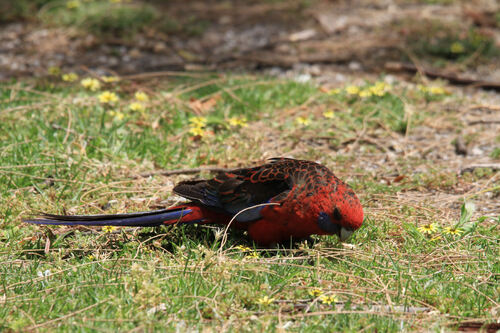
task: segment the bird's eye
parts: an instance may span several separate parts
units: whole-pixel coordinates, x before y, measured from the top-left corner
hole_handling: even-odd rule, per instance
[[[342,215],[339,209],[337,208],[335,208],[333,212],[333,218],[336,220],[340,220],[342,219]]]

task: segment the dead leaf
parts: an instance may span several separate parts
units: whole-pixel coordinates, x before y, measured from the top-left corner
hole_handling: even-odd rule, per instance
[[[294,42],[306,40],[313,38],[316,34],[316,30],[314,29],[308,29],[300,31],[290,34],[289,36],[289,40],[292,42]]]
[[[188,104],[191,109],[197,114],[202,114],[207,112],[211,110],[217,103],[220,98],[220,94],[210,98],[206,100],[196,99],[192,98],[189,102]]]
[[[327,93],[332,90],[330,89],[325,86],[322,86],[319,88],[320,92]]]
[[[395,183],[399,182],[405,178],[407,176],[403,175],[399,175],[395,177],[393,181],[393,183]]]

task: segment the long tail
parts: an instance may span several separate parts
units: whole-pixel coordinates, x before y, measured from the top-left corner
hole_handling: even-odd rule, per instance
[[[152,211],[124,214],[100,215],[56,215],[44,213],[39,218],[33,219],[24,219],[23,221],[27,223],[51,225],[76,225],[99,226],[124,226],[147,227],[158,226],[163,224],[188,223],[206,223],[211,222],[204,215],[206,209],[196,205],[183,205],[170,208]]]

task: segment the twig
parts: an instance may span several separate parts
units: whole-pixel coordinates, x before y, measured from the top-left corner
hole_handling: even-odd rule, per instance
[[[362,142],[373,145],[380,149],[382,151],[388,153],[389,149],[374,139],[364,136],[366,137],[360,138],[352,138],[345,140],[340,144],[342,145],[346,145],[353,142],[357,141],[358,143]],[[327,137],[319,137],[325,139],[330,139]],[[332,139],[334,138],[329,138]]]
[[[204,73],[193,73],[181,71],[157,71],[153,72],[148,72],[129,75],[121,76],[122,79],[136,80],[141,79],[147,79],[155,77],[174,76],[201,78],[205,77],[208,75],[215,74],[210,72]]]
[[[468,125],[485,124],[500,124],[500,119],[476,119],[478,120],[474,120],[468,121]]]
[[[42,102],[34,104],[24,105],[17,106],[5,109],[2,110],[2,114],[6,114],[10,112],[21,110],[26,110],[31,109],[40,108],[43,106],[50,105],[54,103],[53,101],[48,101],[50,102]]]
[[[385,69],[393,71],[403,71],[415,73],[416,72],[421,72],[427,76],[431,78],[440,78],[448,80],[451,83],[459,85],[471,85],[475,87],[500,91],[500,82],[486,81],[470,78],[458,75],[454,73],[448,73],[436,70],[423,68],[421,69],[412,64],[396,62],[387,62],[385,65]]]
[[[471,172],[478,168],[489,168],[493,170],[494,171],[499,171],[500,169],[500,163],[491,163],[487,164],[476,164],[470,165],[465,167],[460,170],[460,174],[463,174],[467,172]]]
[[[494,105],[489,105],[481,104],[479,105],[474,105],[469,107],[470,110],[487,111],[500,111],[500,106]]]
[[[141,177],[144,178],[157,175],[168,176],[182,174],[195,174],[203,172],[227,172],[233,169],[229,169],[217,167],[199,167],[201,168],[184,169],[162,170],[146,173],[142,173],[137,176],[132,177],[136,179]]]

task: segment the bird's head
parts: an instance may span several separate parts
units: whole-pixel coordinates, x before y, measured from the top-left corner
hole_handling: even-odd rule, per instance
[[[342,242],[347,240],[355,230],[361,227],[364,218],[363,209],[359,200],[355,193],[347,184],[339,183],[336,190],[328,207],[319,213],[317,223],[320,229],[326,233],[331,234],[337,234]]]

